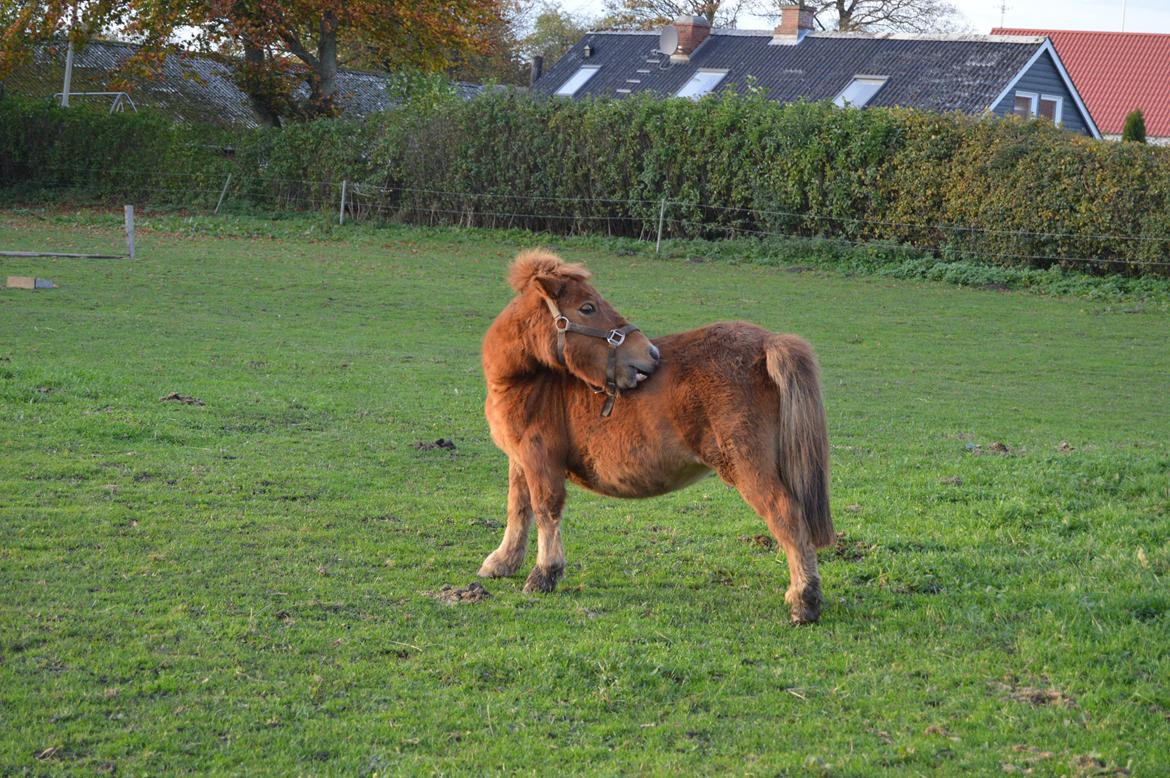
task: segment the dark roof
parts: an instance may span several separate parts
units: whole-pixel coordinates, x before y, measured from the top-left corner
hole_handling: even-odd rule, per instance
[[[135,106],[159,109],[183,121],[208,122],[221,125],[253,127],[260,123],[248,97],[236,84],[233,75],[232,60],[189,52],[166,57],[157,78],[133,80],[128,92]],[[111,83],[119,79],[118,68],[139,49],[135,44],[105,41],[93,41],[75,52],[71,92],[111,92]],[[12,93],[28,97],[50,97],[61,92],[66,49],[64,45],[36,47],[30,62],[19,66],[3,82]],[[346,118],[359,118],[393,106],[387,92],[387,74],[339,69],[336,105]],[[460,95],[468,99],[484,88],[475,84],[457,83]],[[111,98],[72,98],[73,103],[89,100],[110,104]],[[304,85],[297,89],[297,97],[307,97],[308,86]]]
[[[946,36],[812,32],[795,44],[773,45],[771,31],[715,31],[691,54],[688,63],[673,63],[658,51],[658,32],[595,32],[587,34],[536,83],[535,91],[551,94],[584,63],[602,67],[577,94],[615,96],[648,91],[664,95],[674,95],[698,70],[710,68],[730,71],[718,88],[744,90],[750,81],[766,90],[767,97],[781,102],[831,100],[858,75],[885,76],[889,79],[868,105],[875,106],[901,106],[941,112],[960,111],[973,114],[987,110],[1044,44],[1044,37],[986,36]],[[585,45],[592,49],[592,57],[584,58]]]

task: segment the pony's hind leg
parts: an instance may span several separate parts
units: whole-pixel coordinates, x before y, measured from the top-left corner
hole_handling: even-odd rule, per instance
[[[514,461],[509,462],[509,483],[507,523],[501,545],[485,559],[478,573],[480,577],[496,578],[509,576],[516,572],[523,562],[526,554],[528,537],[533,515],[527,482],[523,471]]]
[[[790,574],[790,584],[785,595],[785,601],[791,608],[791,620],[797,624],[816,622],[821,613],[822,597],[816,551],[800,511],[800,506],[779,477],[760,473],[748,463],[737,471],[742,474],[734,480],[734,484],[743,497],[764,519],[772,534],[786,553]]]

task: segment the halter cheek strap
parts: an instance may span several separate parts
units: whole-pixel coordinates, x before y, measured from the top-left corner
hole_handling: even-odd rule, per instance
[[[605,382],[604,387],[590,387],[595,394],[606,393],[606,398],[601,411],[601,417],[609,417],[619,393],[616,381],[616,363],[617,349],[624,343],[626,336],[640,329],[635,325],[629,324],[617,329],[607,330],[581,325],[571,321],[563,315],[552,301],[545,299],[553,316],[553,321],[557,339],[556,356],[561,365],[565,366],[565,343],[566,333],[571,332],[606,340],[609,346]]]

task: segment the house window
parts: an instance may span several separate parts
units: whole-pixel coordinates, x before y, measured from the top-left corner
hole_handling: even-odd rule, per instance
[[[700,70],[675,94],[679,97],[684,97],[696,100],[712,91],[724,79],[728,71],[724,70]]]
[[[1061,124],[1063,103],[1063,97],[1029,92],[1015,92],[1013,107],[1013,113],[1023,118],[1046,118],[1057,124]]]
[[[1062,103],[1062,99],[1058,97],[1046,95],[1041,95],[1039,99],[1038,115],[1048,119],[1057,124],[1061,124]]]
[[[600,66],[582,66],[556,90],[555,95],[570,97],[574,95],[600,70]]]
[[[1013,113],[1023,118],[1028,118],[1034,115],[1034,107],[1038,96],[1034,94],[1017,92],[1014,99]]]
[[[837,96],[832,102],[839,107],[864,107],[877,94],[889,78],[882,76],[856,76]]]

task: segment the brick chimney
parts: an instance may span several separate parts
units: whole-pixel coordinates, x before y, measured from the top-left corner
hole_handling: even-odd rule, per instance
[[[794,4],[782,6],[780,24],[775,28],[772,41],[773,44],[791,44],[798,43],[806,34],[814,29],[814,22],[815,12],[799,1]]]
[[[709,36],[711,29],[710,24],[706,18],[701,16],[682,16],[675,19],[673,24],[678,34],[678,47],[671,57],[672,61],[687,61],[691,53]]]

